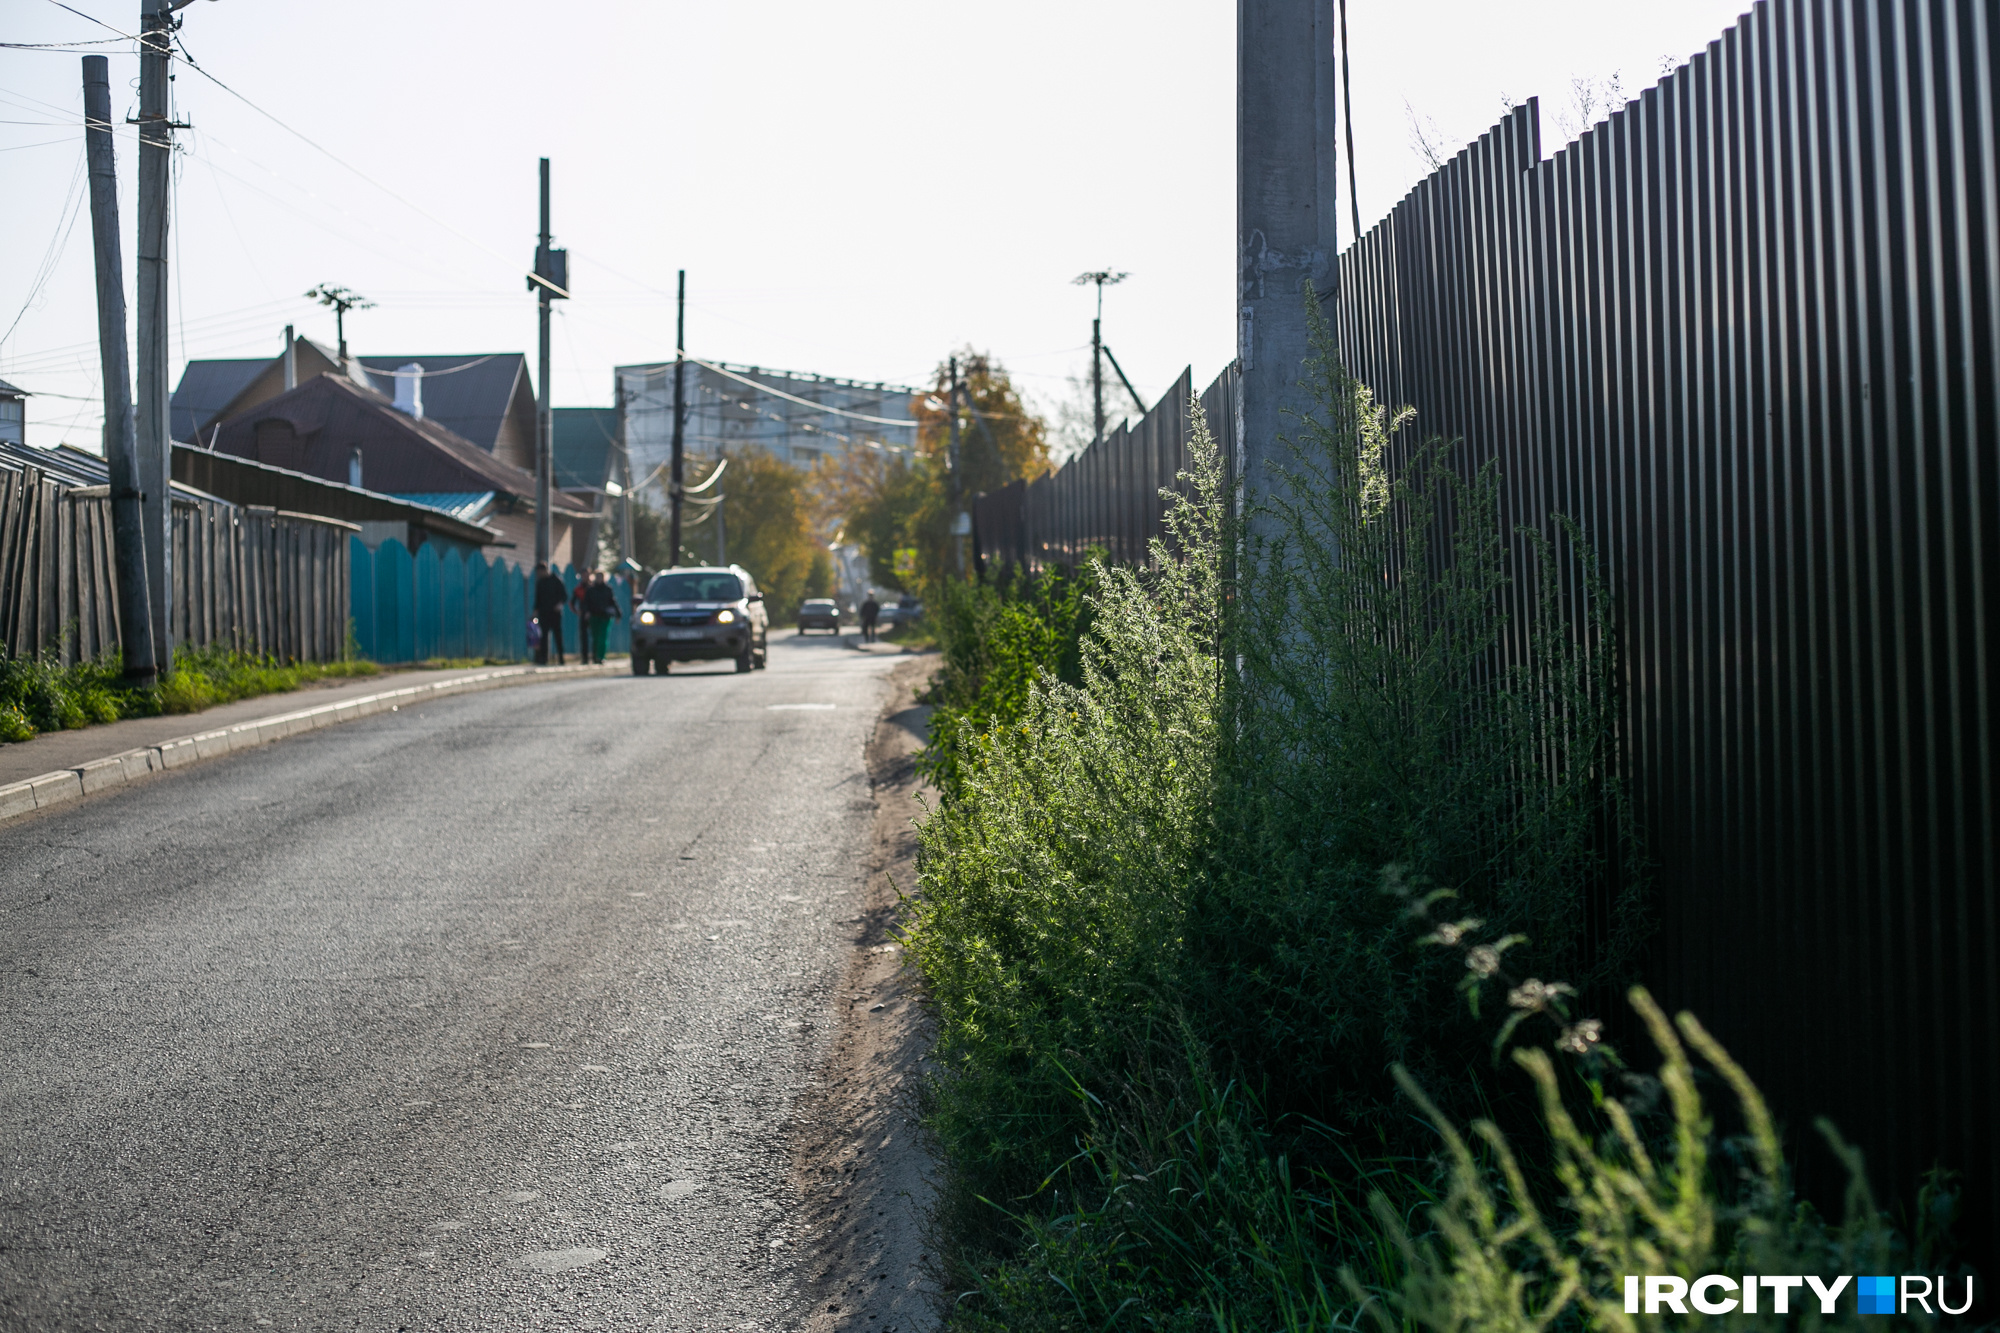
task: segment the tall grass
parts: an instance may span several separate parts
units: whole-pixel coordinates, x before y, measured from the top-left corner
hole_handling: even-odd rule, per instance
[[[1205,1026],[1220,1048],[1246,1054],[1230,1072],[1256,1080],[1274,1102],[1318,1119],[1409,1139],[1389,1068],[1402,1061],[1455,1110],[1491,1098],[1491,1033],[1459,999],[1462,968],[1416,939],[1400,896],[1383,892],[1383,868],[1519,946],[1541,974],[1614,995],[1647,929],[1644,866],[1614,774],[1614,642],[1589,551],[1574,528],[1503,533],[1497,467],[1463,468],[1446,442],[1405,443],[1411,414],[1383,407],[1341,368],[1316,305],[1307,382],[1313,400],[1247,529],[1231,647],[1242,667],[1231,675],[1215,805],[1215,835],[1187,933],[1208,1005]],[[1528,555],[1540,581],[1520,589],[1508,574],[1515,554]],[[1580,615],[1564,615],[1563,570],[1571,572]]]
[[[946,795],[925,825],[907,943],[937,1005],[939,1066],[925,1105],[945,1166],[940,1218],[954,1329],[1335,1330],[1377,1313],[1404,1328],[1619,1327],[1607,1305],[1561,1293],[1584,1215],[1651,1246],[1694,1217],[1791,1218],[1797,1245],[1891,1243],[1868,1205],[1831,1231],[1796,1207],[1766,1139],[1754,1190],[1733,1175],[1745,1149],[1717,1137],[1697,1102],[1654,1094],[1679,1076],[1673,1050],[1657,1080],[1625,1070],[1590,1005],[1622,990],[1646,928],[1644,863],[1614,773],[1615,642],[1588,548],[1577,531],[1501,532],[1495,469],[1463,470],[1443,443],[1403,444],[1408,422],[1340,371],[1316,311],[1312,408],[1244,531],[1229,520],[1215,448],[1197,408],[1188,499],[1173,496],[1150,571],[1085,567],[1075,677],[1048,666],[1051,616],[1034,587],[977,591],[945,630],[947,662],[972,663],[938,687],[952,714],[931,747]],[[1735,1222],[1663,1252],[1675,1262],[1724,1262],[1764,1223]],[[1643,1156],[1669,1174],[1685,1214],[1605,1183]],[[1533,1197],[1558,1198],[1535,1232],[1516,1223]],[[1471,1145],[1448,1126],[1476,1117],[1483,1125]],[[1509,582],[1518,555],[1535,574],[1531,588]]]

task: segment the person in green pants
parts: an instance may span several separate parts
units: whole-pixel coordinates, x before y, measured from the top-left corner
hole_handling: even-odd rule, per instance
[[[602,570],[592,571],[584,599],[588,651],[592,660],[600,664],[605,660],[611,619],[623,616],[613,589]]]

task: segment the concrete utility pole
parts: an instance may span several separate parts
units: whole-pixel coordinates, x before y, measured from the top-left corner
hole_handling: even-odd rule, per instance
[[[950,483],[950,496],[955,507],[961,495],[960,474],[960,426],[959,422],[960,396],[960,381],[956,359],[954,355],[948,359],[949,374],[949,398],[948,447],[947,464]]]
[[[1329,5],[1304,5],[1292,0],[1238,0],[1237,156],[1238,160],[1238,360],[1242,375],[1237,457],[1229,461],[1247,502],[1264,489],[1286,410],[1304,407],[1298,384],[1308,348],[1303,282],[1323,290],[1332,271],[1338,225],[1336,128],[1337,84],[1334,57],[1334,15]]]
[[[1093,443],[1101,443],[1105,433],[1106,416],[1104,406],[1102,365],[1104,352],[1101,330],[1103,288],[1107,285],[1115,285],[1131,275],[1127,273],[1102,270],[1083,273],[1073,280],[1074,285],[1096,285],[1096,317],[1093,321],[1092,344],[1092,384],[1094,415]]]
[[[684,394],[685,345],[685,270],[679,270],[677,286],[676,345],[669,492],[670,508],[670,565],[680,564],[684,487],[684,427],[685,417]]]
[[[104,390],[104,450],[109,470],[120,637],[126,679],[138,684],[151,684],[157,675],[146,559],[144,521],[132,397],[118,215],[107,57],[92,54],[82,60],[86,121],[86,141],[95,259],[101,367]]]
[[[617,437],[615,442],[620,465],[621,481],[620,514],[620,547],[623,560],[634,561],[632,518],[632,472],[627,439],[625,397],[622,377],[618,377],[615,386],[616,421]]]
[[[169,188],[174,124],[170,107],[170,39],[176,23],[172,12],[191,0],[142,0],[138,169],[137,342],[135,429],[153,640],[157,662],[170,667],[173,655],[171,537],[168,299]]]
[[[953,512],[952,531],[957,571],[962,576],[965,571],[964,538],[960,530],[966,526],[966,516],[962,508],[963,498],[960,414],[962,388],[957,362],[955,356],[949,358],[950,393],[949,398],[949,441],[948,452],[951,504]]]
[[[551,373],[551,312],[555,291],[565,287],[555,279],[550,224],[550,160],[540,158],[540,231],[534,272],[528,284],[538,297],[539,346],[538,373],[539,396],[537,418],[535,562],[539,564],[550,563],[552,548],[551,498],[552,488],[552,401],[549,382]]]

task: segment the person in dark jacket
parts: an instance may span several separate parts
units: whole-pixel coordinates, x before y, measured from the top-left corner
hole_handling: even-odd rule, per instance
[[[881,607],[871,591],[859,608],[860,623],[864,642],[875,642],[876,627]]]
[[[585,660],[602,664],[605,660],[610,624],[613,617],[622,618],[622,613],[613,588],[601,569],[592,572],[585,590],[583,605],[584,627],[580,649],[585,655]]]
[[[563,638],[563,610],[569,595],[561,577],[553,573],[546,564],[537,564],[534,591],[535,618],[542,631],[542,643],[536,652],[535,661],[539,664],[548,664],[552,645],[555,665],[564,665]]]

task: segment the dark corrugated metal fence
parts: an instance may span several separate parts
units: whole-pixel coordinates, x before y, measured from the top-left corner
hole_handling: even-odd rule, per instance
[[[976,498],[973,505],[974,548],[981,566],[1014,564],[1032,568],[1076,564],[1094,549],[1114,563],[1145,563],[1150,541],[1164,536],[1162,490],[1186,491],[1178,478],[1188,465],[1193,426],[1191,369],[1186,371],[1136,425],[1125,422],[1052,473],[1030,481],[1018,481]],[[1233,455],[1235,370],[1226,369],[1201,397],[1209,429],[1227,458]]]
[[[1991,1119],[2000,1108],[2000,1006],[1994,628],[2000,624],[2000,301],[2000,148],[1994,119],[2000,19],[1988,0],[1783,0],[1759,5],[1719,42],[1546,162],[1529,103],[1419,187],[1340,260],[1332,308],[1344,362],[1385,401],[1415,405],[1422,434],[1463,438],[1467,465],[1499,459],[1509,528],[1566,513],[1582,521],[1618,600],[1626,764],[1658,875],[1661,928],[1647,978],[1667,1004],[1694,1009],[1759,1079],[1801,1143],[1820,1112],[1867,1149],[1877,1182],[1904,1195],[1933,1163],[1964,1169],[1988,1228],[2000,1181]]]
[[[2000,1110],[2000,702],[1993,687],[2000,611],[2000,177],[2000,13],[1989,0],[1774,0],[1581,140],[1542,161],[1536,105],[1528,103],[1426,181],[1340,259],[1328,304],[1343,362],[1386,403],[1414,405],[1420,435],[1461,439],[1464,467],[1499,460],[1506,528],[1579,519],[1613,592],[1623,678],[1623,761],[1657,875],[1660,928],[1645,978],[1667,1005],[1696,1010],[1764,1086],[1824,1198],[1832,1184],[1808,1124],[1823,1113],[1866,1150],[1878,1190],[1905,1201],[1933,1164],[1966,1172],[1973,1231],[1994,1236],[2000,1168],[1991,1121]],[[980,498],[974,525],[984,561],[1072,564],[1091,548],[1137,563],[1185,456],[1187,378],[1134,430],[1121,429],[1052,475]],[[1236,459],[1234,372],[1203,396],[1226,459]],[[1508,653],[1524,654],[1528,606],[1514,605]],[[1523,544],[1512,597],[1530,598],[1537,583]]]

